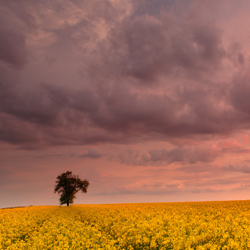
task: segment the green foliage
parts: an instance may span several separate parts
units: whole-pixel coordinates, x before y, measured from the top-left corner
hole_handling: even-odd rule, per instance
[[[68,171],[64,173],[63,173],[56,178],[56,185],[54,190],[55,194],[56,192],[61,195],[60,200],[60,205],[67,204],[67,207],[68,205],[73,203],[75,198],[76,198],[76,193],[79,191],[83,191],[81,192],[86,193],[89,185],[89,181],[85,179],[86,180],[81,180],[78,176],[74,175],[72,175],[72,171]]]

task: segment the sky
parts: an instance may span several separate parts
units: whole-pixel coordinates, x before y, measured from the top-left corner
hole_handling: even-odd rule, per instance
[[[132,202],[163,202],[250,199],[250,62],[250,1],[242,0],[201,1],[159,0],[53,0],[34,1],[30,0],[0,0],[0,207],[38,205],[59,205],[59,196],[54,191],[56,177],[67,170],[91,182],[86,194],[78,193],[75,204],[127,203]]]

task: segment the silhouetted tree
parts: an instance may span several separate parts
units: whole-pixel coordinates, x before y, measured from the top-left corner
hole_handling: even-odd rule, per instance
[[[71,205],[76,197],[77,196],[75,196],[78,191],[83,191],[81,192],[86,193],[89,185],[89,181],[85,179],[86,180],[81,180],[78,176],[74,175],[72,175],[72,171],[68,171],[64,173],[63,173],[56,178],[56,185],[54,190],[55,194],[56,192],[61,195],[60,200],[60,205],[67,204],[68,207],[70,203]]]

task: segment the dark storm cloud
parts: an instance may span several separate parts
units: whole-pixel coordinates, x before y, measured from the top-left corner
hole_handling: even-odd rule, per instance
[[[13,116],[6,114],[0,114],[0,135],[1,141],[10,143],[11,144],[18,145],[33,144],[35,148],[37,146],[35,146],[40,140],[40,132],[35,129],[29,122],[23,121],[20,120]]]
[[[160,20],[152,16],[146,15],[134,18],[130,20],[126,19],[120,24],[115,26],[111,31],[107,42],[104,47],[100,47],[100,53],[103,54],[104,64],[116,69],[121,74],[134,77],[140,80],[144,83],[153,84],[157,78],[163,75],[176,74],[186,74],[190,76],[196,76],[203,73],[212,71],[220,67],[222,61],[226,54],[221,42],[221,32],[214,23],[201,19],[191,18],[184,20],[180,19],[168,14],[163,14]]]
[[[38,123],[42,125],[50,125],[55,124],[55,122],[61,109],[62,109],[67,101],[67,96],[65,92],[59,88],[56,88],[50,85],[43,83],[39,84],[34,87],[32,87],[27,84],[20,81],[16,73],[3,66],[0,70],[1,73],[0,78],[0,86],[1,90],[0,95],[0,112],[7,115],[11,116],[18,121],[20,118],[20,125],[22,122],[31,123],[30,126],[32,126],[32,123]]]
[[[20,5],[15,0],[11,3],[8,1],[1,1],[0,4],[0,63],[3,63],[11,67],[19,70],[24,68],[28,61],[28,52],[26,42],[26,35],[25,30],[21,29],[20,22],[16,22],[16,16],[20,16],[22,18],[21,22],[26,22],[28,18],[26,18],[26,14],[22,15],[18,15],[23,11],[20,11]],[[9,5],[12,5],[11,9],[8,8]],[[15,5],[16,2],[16,7]]]
[[[249,99],[250,91],[250,71],[248,68],[246,71],[234,77],[232,84],[232,87],[230,93],[230,97],[232,104],[236,109],[238,111],[243,113],[242,116],[243,117],[249,121],[250,115],[250,97]]]
[[[247,79],[237,74],[234,82],[241,82],[231,85],[216,78],[219,71],[224,69],[224,63],[238,63],[238,67],[246,64],[239,46],[235,53],[236,62],[223,43],[223,27],[219,27],[214,20],[198,13],[199,9],[194,7],[184,15],[174,15],[171,11],[174,3],[170,1],[164,10],[137,14],[139,6],[126,2],[128,6],[123,8],[108,1],[57,1],[53,3],[46,1],[42,4],[32,1],[16,1],[8,4],[0,3],[3,14],[2,18],[5,22],[0,23],[0,58],[1,62],[0,67],[0,108],[2,120],[0,127],[0,140],[14,144],[60,145],[75,144],[93,144],[106,142],[117,143],[130,143],[143,140],[156,139],[182,138],[197,135],[210,135],[231,133],[237,129],[248,128],[248,102],[247,95],[249,91]],[[199,151],[200,159],[195,158],[195,153],[181,149],[174,151],[148,152],[146,162],[188,162],[209,161],[214,157]],[[47,64],[49,58],[53,58],[50,69]],[[25,66],[23,74],[17,73]],[[144,1],[144,6],[149,5],[148,1]],[[65,83],[66,76],[69,80]]]
[[[11,30],[4,28],[0,28],[0,60],[18,69],[21,69],[26,64],[27,60],[27,53],[25,43],[25,37],[22,33],[15,30]]]
[[[9,92],[10,95],[6,98],[4,98],[0,101],[1,105],[1,110],[4,112],[12,115],[23,120],[28,121],[32,123],[38,123],[42,125],[47,125],[54,124],[60,111],[63,107],[65,100],[66,96],[61,94],[59,90],[55,91],[52,87],[42,83],[39,87],[38,85],[35,90],[23,90],[20,86],[16,85],[14,90]]]

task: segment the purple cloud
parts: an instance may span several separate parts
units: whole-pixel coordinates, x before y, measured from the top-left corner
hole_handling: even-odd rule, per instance
[[[225,71],[225,65],[237,63],[238,71],[243,71],[246,62],[240,45],[233,50],[224,45],[223,25],[217,25],[218,16],[213,19],[199,13],[198,7],[194,4],[186,7],[186,15],[178,15],[169,10],[175,5],[169,3],[165,6],[167,10],[157,14],[157,5],[152,13],[137,13],[139,6],[127,3],[123,9],[119,4],[113,5],[109,1],[88,3],[68,2],[57,2],[60,12],[49,2],[45,2],[43,6],[31,1],[20,3],[1,5],[4,22],[0,27],[5,35],[1,36],[4,40],[2,44],[3,48],[0,82],[0,109],[4,116],[8,118],[8,123],[18,120],[21,128],[10,136],[6,136],[7,122],[3,123],[1,129],[6,132],[0,134],[0,140],[13,144],[17,141],[25,146],[31,142],[39,146],[106,143],[131,143],[154,138],[168,140],[175,138],[184,138],[225,134],[248,128],[247,101],[247,77],[239,73],[230,75],[225,83],[217,76]],[[38,132],[30,134],[28,141],[22,134],[28,134],[29,130]],[[5,14],[9,12],[18,14],[14,18]],[[143,0],[143,7],[151,3]],[[50,13],[45,19],[43,12]],[[32,10],[29,14],[25,6]],[[19,140],[11,139],[15,135]],[[106,11],[111,8],[109,16]],[[24,65],[25,69],[18,73]],[[14,29],[14,24],[19,30]],[[82,15],[78,14],[81,9]]]
[[[0,60],[18,69],[21,69],[27,62],[27,53],[25,43],[25,37],[21,32],[9,30],[7,29],[0,29]]]
[[[23,170],[42,169],[47,165],[54,175],[72,165],[74,169],[88,173],[93,180],[93,189],[96,196],[105,193],[119,195],[156,195],[173,194],[178,195],[220,192],[220,190],[247,190],[248,152],[250,122],[249,109],[249,46],[248,27],[250,4],[245,1],[184,1],[168,1],[130,0],[118,1],[100,0],[86,1],[46,0],[42,1],[0,1],[0,132],[1,158],[4,162],[2,173],[15,182],[10,176]],[[17,162],[11,162],[19,154]],[[8,173],[13,165],[15,171]],[[26,160],[27,165],[18,163]],[[27,177],[33,179],[35,173]],[[16,186],[25,184],[21,182]]]

